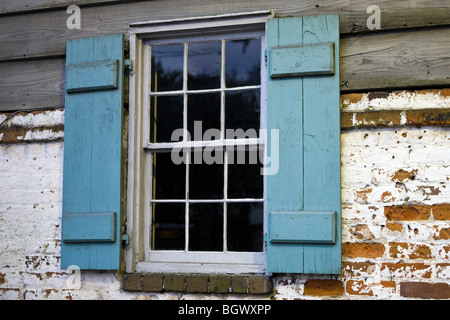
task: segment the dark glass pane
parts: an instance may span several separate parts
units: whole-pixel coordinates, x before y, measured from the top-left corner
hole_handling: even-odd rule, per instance
[[[150,142],[172,142],[172,134],[174,130],[183,128],[183,96],[150,96],[151,103],[150,118]],[[176,137],[174,141],[182,141],[182,133]]]
[[[260,67],[261,43],[260,39],[247,39],[243,40],[227,41],[225,45],[225,77],[226,87],[246,86],[253,85],[260,85]]]
[[[263,198],[263,175],[261,174],[262,164],[260,160],[259,151],[255,149],[249,150],[244,150],[238,147],[231,151],[227,151],[228,155],[228,187],[227,185],[228,198],[232,199],[243,198],[256,198],[260,199]]]
[[[152,203],[153,213],[153,250],[185,250],[185,203]]]
[[[263,250],[263,203],[227,203],[227,251],[233,251],[260,252]]]
[[[223,153],[221,148],[216,150],[212,149],[205,151],[205,153],[201,152],[191,152],[191,157],[189,167],[189,199],[223,199],[224,186],[224,182],[223,178],[224,176]],[[206,163],[204,158],[210,156],[217,160],[210,164]]]
[[[186,168],[185,161],[180,164],[175,164],[172,160],[171,151],[166,153],[155,153],[153,156],[153,179],[152,183],[153,187],[153,199],[185,199],[185,186]]]
[[[223,251],[223,203],[196,203],[189,205],[189,251]]]
[[[211,129],[215,129],[217,134],[211,138],[207,139],[208,140],[213,140],[220,137],[220,116],[221,110],[220,97],[220,93],[209,93],[207,94],[192,94],[188,95],[187,120],[187,125],[191,140],[205,140],[203,137],[206,130]]]
[[[151,60],[151,74],[152,78],[151,91],[155,92],[179,90],[183,89],[183,75],[184,53],[184,45],[168,45],[170,46],[152,47]]]
[[[241,91],[226,92],[225,105],[225,129],[229,130],[233,129],[236,136],[239,136],[236,130],[241,129],[245,132],[252,133],[254,138],[255,137],[259,136],[260,122],[260,90],[245,90]],[[229,136],[230,133],[226,131],[227,138],[234,138]]]
[[[221,41],[214,42],[194,43],[188,45],[188,59],[187,63],[188,67],[188,77],[187,81],[189,90],[220,88],[221,62]]]

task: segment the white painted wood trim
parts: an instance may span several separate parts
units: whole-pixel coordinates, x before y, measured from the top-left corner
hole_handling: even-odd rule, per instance
[[[221,28],[229,26],[256,24],[265,24],[268,19],[274,17],[275,11],[265,10],[263,11],[259,11],[239,13],[228,14],[208,16],[203,16],[165,20],[161,20],[137,22],[130,24],[129,33],[132,34],[157,33],[167,31],[183,31],[187,29],[214,28]]]
[[[257,138],[249,138],[247,139],[228,139],[222,140],[200,141],[194,141],[158,143],[147,143],[144,147],[145,150],[155,152],[159,150],[165,151],[170,150],[177,148],[184,148],[190,150],[197,148],[217,148],[222,147],[229,148],[237,146],[259,147],[263,147],[263,139]]]

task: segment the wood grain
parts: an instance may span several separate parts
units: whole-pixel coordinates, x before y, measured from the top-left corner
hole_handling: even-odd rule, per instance
[[[341,87],[341,91],[363,91],[379,89],[400,88],[441,87],[450,86],[450,59],[449,55],[450,49],[450,28],[440,28],[436,29],[415,31],[393,32],[361,36],[352,36],[341,39],[341,50],[340,54],[341,60],[341,82],[346,84]]]
[[[450,49],[450,43],[449,38],[450,28],[436,28],[438,29],[392,32],[346,36],[340,40],[340,72],[341,92],[357,92],[380,90],[415,89],[432,87],[439,88],[450,86],[450,60],[448,56]],[[65,77],[64,64],[64,57],[60,58],[18,61],[0,63],[0,72],[3,76],[0,80],[0,110],[5,111],[25,109],[34,109],[64,106],[64,81]]]
[[[2,76],[0,79],[0,111],[48,108],[59,107],[64,106],[65,67],[65,58],[59,58],[57,59],[48,59],[40,60],[20,61],[4,63],[0,63],[0,73]]]
[[[86,6],[99,5],[109,3],[127,2],[131,2],[132,0],[125,1],[123,0],[19,0],[2,0],[2,5],[0,8],[0,15],[13,14],[35,11],[40,11],[54,9],[66,8],[71,5]],[[136,1],[142,1],[140,0],[133,0]]]
[[[70,39],[118,33],[126,33],[130,23],[136,22],[224,14],[262,10],[275,10],[280,17],[284,16],[315,15],[335,13],[340,14],[340,30],[341,34],[365,32],[375,32],[367,29],[367,20],[371,14],[366,13],[366,8],[374,2],[369,0],[345,0],[331,1],[319,0],[315,1],[281,0],[272,1],[266,0],[257,1],[245,0],[239,2],[214,0],[200,0],[190,1],[188,5],[179,0],[116,2],[98,6],[81,7],[81,30],[69,30],[66,25],[67,18],[71,15],[66,13],[67,1],[60,2],[63,7],[58,9],[19,14],[0,16],[0,41],[2,45],[0,51],[0,60],[17,59],[30,57],[63,56],[66,41]],[[385,0],[377,2],[381,10],[381,30],[430,26],[450,25],[450,2],[445,0],[415,1],[408,0],[390,1]],[[47,3],[58,2],[54,0]]]

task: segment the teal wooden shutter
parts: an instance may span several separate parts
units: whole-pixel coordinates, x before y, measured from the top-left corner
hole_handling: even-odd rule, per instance
[[[66,269],[72,265],[85,269],[113,270],[119,269],[121,245],[120,240],[121,229],[122,143],[123,81],[122,77],[123,55],[123,34],[108,36],[67,41],[66,60],[66,80],[64,146],[63,185],[62,237],[61,250],[61,268]]]
[[[268,84],[268,129],[279,129],[279,169],[277,173],[267,176],[267,202],[268,220],[267,265],[268,272],[283,273],[341,274],[341,221],[340,176],[339,45],[339,15],[317,16],[273,19],[267,23],[267,42],[269,75]],[[268,150],[272,150],[274,141],[268,140]]]

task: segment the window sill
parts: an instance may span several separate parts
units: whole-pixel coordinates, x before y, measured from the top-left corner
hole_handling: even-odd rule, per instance
[[[273,287],[272,282],[272,278],[268,276],[256,275],[238,275],[216,274],[212,275],[198,274],[174,274],[152,273],[134,273],[130,274],[124,274],[122,281],[122,289],[128,291],[155,292],[173,292],[196,293],[245,294],[268,294],[272,293]]]

